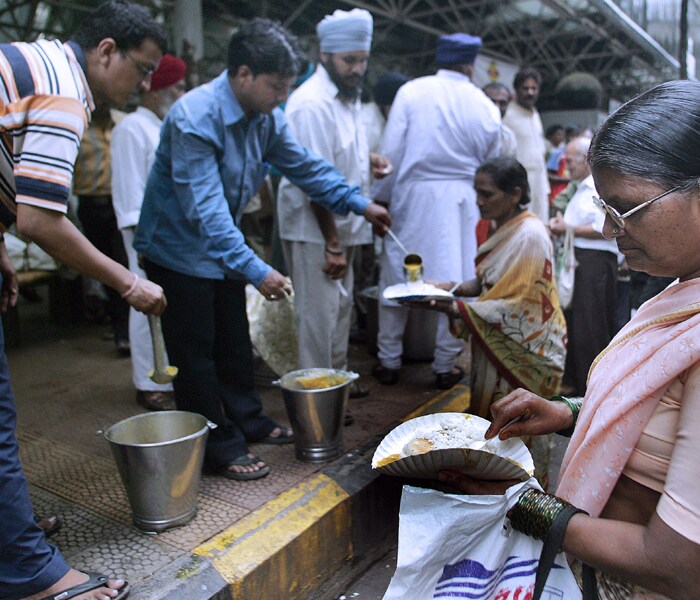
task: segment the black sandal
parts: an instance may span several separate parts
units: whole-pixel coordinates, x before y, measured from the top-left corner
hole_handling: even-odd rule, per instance
[[[280,430],[280,434],[277,436],[273,436],[269,435],[259,441],[258,443],[274,445],[278,445],[289,444],[294,442],[294,437],[292,429],[288,427],[280,425],[276,425]]]
[[[58,517],[54,516],[43,516],[35,515],[34,518],[35,521],[44,532],[45,537],[50,537],[59,531],[62,527],[62,523]]]
[[[252,466],[258,463],[265,463],[259,457],[246,454],[230,461],[226,464],[216,468],[216,472],[220,475],[229,479],[241,481],[247,481],[261,478],[269,474],[271,468],[267,465],[256,470],[248,472],[239,472],[230,470],[230,466]]]
[[[69,600],[85,593],[102,587],[108,587],[109,578],[107,576],[94,572],[82,571],[90,577],[87,581],[52,595],[44,597],[40,600]],[[129,585],[126,581],[123,586],[118,591],[118,595],[113,597],[113,600],[124,600],[129,594]]]

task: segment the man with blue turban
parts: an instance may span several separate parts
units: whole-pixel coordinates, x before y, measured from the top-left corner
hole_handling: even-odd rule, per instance
[[[279,186],[279,226],[286,262],[295,288],[297,310],[296,321],[299,340],[299,367],[347,368],[347,353],[352,311],[353,285],[353,258],[358,246],[372,242],[372,233],[368,224],[352,215],[340,217],[312,202],[304,191],[285,178]],[[370,154],[361,112],[360,94],[369,59],[374,20],[368,10],[354,9],[350,11],[337,10],[323,19],[316,28],[320,43],[320,63],[312,76],[290,95],[285,111],[289,128],[302,145],[329,161],[343,174],[351,185],[357,185],[365,194],[370,192],[370,172],[378,178],[389,165],[382,157]],[[356,384],[351,389],[351,398],[366,395],[366,391]]]
[[[476,168],[485,161],[499,155],[501,119],[497,108],[483,92],[472,83],[473,66],[481,45],[481,39],[464,33],[457,33],[439,38],[436,55],[437,74],[408,81],[399,89],[389,114],[381,149],[395,167],[394,174],[374,185],[373,198],[389,206],[393,220],[392,230],[405,245],[422,257],[426,279],[442,281],[462,281],[475,278],[476,228],[478,213],[473,180]],[[403,350],[402,342],[409,309],[381,298],[379,312],[378,353],[379,363],[372,372],[382,384],[393,384],[398,380]],[[437,388],[450,388],[462,378],[464,372],[454,365],[462,343],[451,335],[447,316],[440,314],[437,327],[433,365]],[[386,238],[380,264],[380,290],[404,281],[403,266],[404,252],[391,240]]]

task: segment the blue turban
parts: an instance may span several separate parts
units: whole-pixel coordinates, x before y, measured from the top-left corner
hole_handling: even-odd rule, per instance
[[[332,15],[328,15],[317,25],[316,29],[320,42],[320,51],[327,53],[341,53],[361,51],[369,51],[371,46],[373,29],[373,20],[371,14],[366,10],[357,8],[350,11],[336,10]]]
[[[436,64],[446,66],[461,64],[473,64],[482,45],[482,41],[480,37],[473,36],[463,33],[454,33],[456,34],[444,35],[439,38],[436,54]]]

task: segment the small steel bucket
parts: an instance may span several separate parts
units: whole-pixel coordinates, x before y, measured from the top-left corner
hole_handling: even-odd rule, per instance
[[[423,262],[420,255],[411,253],[413,254],[407,254],[404,258],[403,265],[403,269],[406,282],[410,283],[423,281],[424,271]]]
[[[183,411],[164,411],[138,415],[123,420],[110,427],[103,434],[109,442],[132,509],[134,525],[140,530],[149,533],[159,533],[167,529],[185,524],[195,516],[197,508],[197,497],[207,435],[210,429],[216,426],[201,415]]]
[[[347,402],[351,383],[360,376],[356,373],[334,369],[315,368],[299,370],[288,373],[273,383],[281,388],[285,404],[294,433],[296,457],[302,461],[310,463],[326,462],[338,458],[343,453],[343,428]],[[321,387],[317,389],[305,389],[298,381],[318,378],[321,382],[326,376],[343,380],[330,387]]]

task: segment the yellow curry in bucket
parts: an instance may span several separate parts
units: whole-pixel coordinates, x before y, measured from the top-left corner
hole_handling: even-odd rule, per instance
[[[304,376],[300,377],[294,379],[294,384],[300,389],[311,390],[315,390],[332,388],[347,382],[349,378],[343,375],[328,373],[328,374]]]

